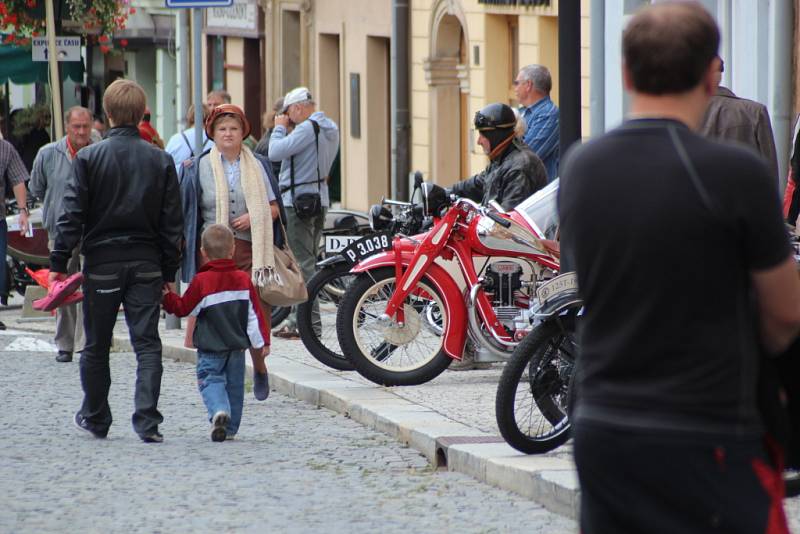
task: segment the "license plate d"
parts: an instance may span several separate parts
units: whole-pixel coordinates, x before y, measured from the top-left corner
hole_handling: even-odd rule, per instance
[[[363,236],[351,236],[327,235],[325,238],[325,252],[329,254],[336,254],[340,253],[351,243],[358,240]]]
[[[355,264],[372,255],[388,250],[392,250],[392,235],[386,232],[371,234],[353,242],[343,249],[341,253],[350,264]]]
[[[540,302],[544,302],[560,294],[570,291],[575,291],[578,289],[577,276],[575,272],[568,272],[560,275],[539,286],[536,290],[536,295]]]

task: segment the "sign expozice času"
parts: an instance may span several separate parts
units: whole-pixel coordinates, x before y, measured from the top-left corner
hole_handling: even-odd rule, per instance
[[[81,38],[76,36],[64,36],[62,37],[56,37],[57,61],[82,61],[81,54]],[[32,61],[48,61],[49,50],[48,49],[48,36],[32,37]]]

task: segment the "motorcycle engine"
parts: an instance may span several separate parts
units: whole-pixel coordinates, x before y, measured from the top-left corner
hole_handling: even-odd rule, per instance
[[[512,261],[498,261],[490,264],[484,278],[484,289],[490,297],[497,319],[505,326],[513,330],[515,323],[521,312],[521,308],[516,304],[522,284],[522,266]]]

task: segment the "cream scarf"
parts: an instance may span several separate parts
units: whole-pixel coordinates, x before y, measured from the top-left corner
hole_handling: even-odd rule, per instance
[[[252,281],[256,287],[264,287],[269,281],[280,285],[284,284],[276,270],[273,249],[273,226],[267,191],[259,163],[248,147],[242,146],[240,154],[240,183],[244,194],[246,207],[250,217],[252,248]],[[222,166],[221,154],[217,147],[213,146],[210,153],[210,160],[216,186],[216,222],[230,227],[229,212],[229,184]]]

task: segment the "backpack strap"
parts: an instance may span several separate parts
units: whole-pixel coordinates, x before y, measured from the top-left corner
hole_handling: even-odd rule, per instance
[[[184,132],[180,132],[181,135],[186,145],[189,149],[192,157],[196,156],[195,155],[192,145],[187,137]],[[201,153],[203,152],[209,140],[207,137],[206,137],[201,148]]]

